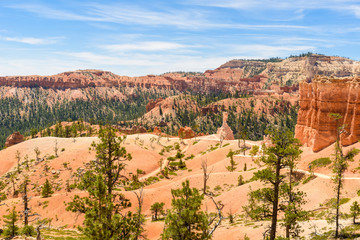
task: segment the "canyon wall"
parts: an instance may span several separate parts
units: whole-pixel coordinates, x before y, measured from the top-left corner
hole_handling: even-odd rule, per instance
[[[267,79],[260,76],[241,79],[242,74],[241,70],[223,71],[217,74],[217,71],[213,71],[214,76],[207,76],[203,75],[197,76],[188,76],[184,77],[177,74],[151,75],[136,77],[119,76],[110,72],[98,70],[78,70],[71,72],[66,72],[50,76],[14,76],[0,77],[0,86],[13,87],[40,87],[48,89],[73,89],[95,87],[136,87],[149,89],[153,88],[182,91],[206,92],[223,91],[252,91],[261,89]],[[234,80],[232,76],[238,76]]]
[[[320,151],[335,142],[337,131],[337,126],[345,126],[344,131],[341,135],[341,143],[345,146],[350,145],[357,142],[360,138],[360,77],[338,78],[324,77],[316,76],[311,83],[301,82],[299,93],[300,97],[299,101],[300,105],[300,109],[298,113],[298,119],[295,131],[295,137],[299,139],[301,143],[312,148],[314,152]],[[343,117],[337,121],[329,114],[334,113],[340,114]]]
[[[169,90],[201,92],[227,91],[252,92],[255,94],[263,94],[267,91],[274,92],[297,92],[298,83],[304,80],[310,81],[315,75],[319,75],[341,77],[356,77],[360,76],[360,62],[344,58],[312,54],[308,56],[290,57],[285,59],[249,60],[232,60],[213,70],[208,70],[203,73],[185,72],[176,72],[159,75],[150,75],[138,77],[134,77],[120,76],[107,71],[95,70],[83,70],[71,71],[49,76],[14,76],[0,77],[0,86],[15,87],[40,87],[50,89],[71,89],[99,87],[136,87],[149,89],[153,88]]]

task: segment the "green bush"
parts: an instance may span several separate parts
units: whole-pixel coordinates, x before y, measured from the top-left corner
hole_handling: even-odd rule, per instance
[[[322,157],[324,158],[319,158],[315,160],[310,163],[311,168],[322,167],[324,167],[330,164],[331,164],[331,159],[328,157]]]
[[[21,228],[20,233],[21,235],[30,236],[35,236],[36,234],[35,228],[32,226],[26,225],[28,226],[23,226],[25,227]]]

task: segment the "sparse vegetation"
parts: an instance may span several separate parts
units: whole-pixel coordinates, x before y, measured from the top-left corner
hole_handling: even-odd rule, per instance
[[[330,163],[331,165],[331,159],[328,157],[322,157],[324,158],[319,158],[311,162],[310,165],[312,169],[315,168],[320,167],[324,167],[329,165]]]

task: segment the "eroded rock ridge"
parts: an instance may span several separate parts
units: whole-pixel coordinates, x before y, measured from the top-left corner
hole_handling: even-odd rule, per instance
[[[345,128],[341,136],[341,143],[345,146],[355,143],[360,139],[360,77],[336,78],[316,76],[311,83],[300,83],[300,100],[299,98],[300,108],[297,123],[295,130],[295,137],[299,139],[301,143],[312,148],[316,152],[322,150],[336,141],[337,127],[344,126]],[[341,114],[342,118],[337,121],[331,115],[331,113]]]

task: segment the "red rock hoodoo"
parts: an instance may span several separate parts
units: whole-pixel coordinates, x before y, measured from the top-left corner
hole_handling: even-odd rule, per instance
[[[228,114],[227,112],[223,112],[223,123],[221,127],[217,130],[217,135],[218,135],[220,139],[227,140],[234,140],[234,136],[232,131],[230,127],[228,126],[227,122]]]
[[[8,136],[5,143],[5,147],[9,147],[19,143],[23,141],[24,141],[24,136],[18,132],[14,132],[14,133]]]
[[[336,113],[342,116],[338,123],[339,126],[344,125],[346,130],[341,136],[341,143],[345,146],[355,143],[360,139],[360,78],[332,78],[316,76],[311,83],[300,83],[300,108],[297,123],[295,130],[295,137],[299,139],[301,143],[312,148],[315,152],[319,151],[334,143],[336,139],[337,125],[336,120],[328,115],[331,113]]]

